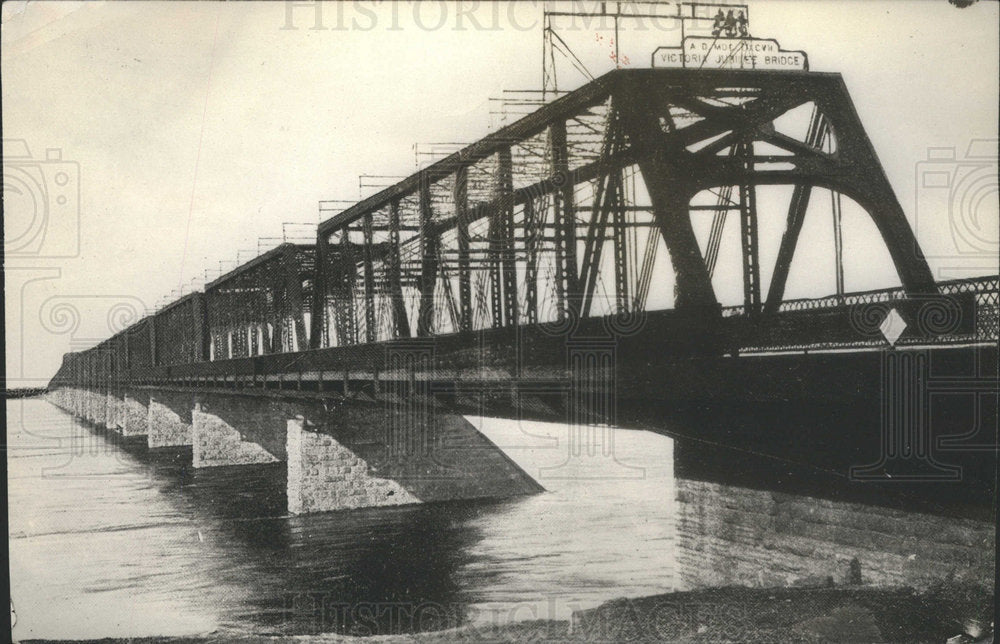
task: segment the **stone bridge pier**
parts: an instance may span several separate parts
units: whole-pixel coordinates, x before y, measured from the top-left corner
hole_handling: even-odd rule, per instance
[[[189,392],[164,390],[147,391],[148,401],[147,429],[148,433],[148,448],[154,449],[192,445],[193,437],[192,417],[194,406],[194,395]]]
[[[140,389],[127,389],[115,400],[118,407],[117,418],[118,422],[117,431],[122,437],[131,438],[146,437],[148,433],[148,417],[149,397],[148,392]]]
[[[498,498],[536,493],[543,489],[461,415],[438,407],[426,399],[404,403],[342,400],[334,404],[312,399],[289,399],[255,392],[251,394],[198,392],[192,416],[193,463],[196,468],[286,461],[288,510],[291,514],[464,499]]]
[[[45,398],[56,406],[95,425],[114,432],[124,438],[136,439],[147,436],[149,424],[148,419],[149,397],[147,392],[137,389],[119,389],[61,388],[48,393]]]
[[[128,439],[140,439],[147,435],[148,394],[141,390],[121,388],[112,388],[103,393],[94,393],[94,404],[96,410],[90,420],[96,424],[116,433],[120,437]]]
[[[193,398],[192,422],[193,466],[197,468],[206,467],[257,464],[285,461],[286,424],[288,415],[292,413],[280,399],[265,397],[198,392]]]
[[[97,393],[88,388],[80,389],[79,410],[78,415],[85,420],[92,423],[96,422],[96,403]]]
[[[107,427],[108,413],[108,395],[107,390],[88,389],[86,392],[85,405],[84,409],[85,413],[84,417],[91,423],[100,427]]]
[[[285,462],[287,505],[291,514],[440,501],[510,497],[543,491],[541,487],[459,413],[443,407],[427,396],[378,400],[322,399],[285,392],[136,388],[108,391],[82,389],[59,389],[47,398],[62,409],[113,430],[124,438],[146,437],[149,449],[192,445],[192,466],[202,468]]]

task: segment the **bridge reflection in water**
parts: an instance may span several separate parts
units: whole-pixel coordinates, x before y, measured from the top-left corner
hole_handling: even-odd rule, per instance
[[[740,467],[715,467],[738,460],[746,471],[765,471],[747,453],[720,455],[719,448],[645,431],[597,428],[614,436],[613,452],[568,454],[564,425],[471,418],[476,426],[546,487],[547,493],[495,502],[459,502],[296,516],[286,514],[284,464],[194,469],[184,449],[173,452],[117,443],[113,436],[83,425],[39,399],[7,403],[12,428],[9,443],[12,595],[23,637],[192,634],[218,628],[276,633],[353,632],[366,633],[438,629],[464,623],[568,617],[571,611],[622,596],[638,596],[718,584],[765,586],[811,583],[829,576],[841,584],[856,557],[865,583],[925,585],[948,576],[992,586],[994,527],[989,517],[949,517],[865,503],[772,491],[774,481],[740,479]],[[827,492],[838,492],[811,468],[795,473],[797,483],[818,480]]]

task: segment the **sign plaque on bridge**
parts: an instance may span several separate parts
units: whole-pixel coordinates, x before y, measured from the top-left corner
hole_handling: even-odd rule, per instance
[[[782,50],[777,40],[747,37],[741,38],[718,38],[698,36],[689,36],[684,38],[680,47],[660,47],[653,52],[651,66],[665,68],[748,69],[786,71],[808,71],[808,57],[804,51]]]

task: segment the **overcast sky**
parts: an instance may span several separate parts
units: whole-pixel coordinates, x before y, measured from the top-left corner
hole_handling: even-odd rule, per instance
[[[322,6],[319,22],[314,7],[274,3],[7,3],[3,5],[2,50],[5,213],[7,376],[48,379],[70,346],[88,346],[109,335],[109,319],[155,305],[163,296],[256,245],[256,238],[281,236],[282,222],[317,223],[319,200],[358,198],[358,174],[403,175],[414,171],[414,142],[473,141],[489,131],[489,98],[505,90],[541,86],[541,3],[485,5],[355,3]],[[939,277],[996,272],[996,165],[998,49],[998,4],[984,1],[962,10],[942,0],[879,2],[751,2],[752,35],[777,38],[784,48],[806,50],[813,70],[842,72],[863,121],[908,217],[917,221],[918,176],[930,148],[954,148],[962,160],[972,139],[981,139],[994,158],[978,158],[954,172],[980,173],[962,199],[964,213],[948,215],[948,198],[921,196],[939,212],[917,222],[919,239]],[[621,41],[634,66],[647,66],[653,45],[678,45],[676,32],[650,25],[633,39],[624,25]],[[607,60],[607,43],[583,26],[569,34],[587,61]],[[22,189],[30,179],[43,186],[45,203],[40,205]],[[583,80],[563,75],[566,90]],[[78,311],[79,324],[66,314]]]

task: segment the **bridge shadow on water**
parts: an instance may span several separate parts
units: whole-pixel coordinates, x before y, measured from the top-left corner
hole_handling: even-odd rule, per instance
[[[956,495],[962,484],[872,485],[849,480],[844,469],[872,454],[839,448],[837,437],[870,430],[870,412],[846,414],[843,408],[765,406],[718,407],[623,410],[634,414],[624,426],[643,425],[648,431],[616,429],[615,454],[626,464],[663,466],[664,477],[637,481],[541,479],[547,493],[503,501],[455,502],[294,516],[287,513],[284,463],[194,469],[189,447],[148,451],[143,444],[92,428],[115,446],[127,476],[139,476],[153,493],[144,512],[172,520],[157,537],[167,557],[159,565],[192,567],[165,589],[143,586],[134,591],[178,594],[203,607],[222,631],[291,635],[335,632],[365,635],[429,631],[475,623],[484,605],[500,605],[508,616],[567,619],[568,614],[517,612],[511,608],[556,599],[571,607],[585,597],[585,608],[615,597],[731,585],[763,587],[848,583],[858,567],[863,584],[926,586],[948,577],[990,588],[994,542],[993,514],[974,491]],[[535,427],[494,421],[508,425],[508,435],[537,431]],[[561,463],[566,451],[543,449],[539,456]],[[565,435],[565,427],[547,423],[551,436]],[[793,441],[809,427],[811,440]],[[116,485],[115,479],[103,478],[99,485]],[[554,444],[534,437],[539,446]]]
[[[472,523],[479,516],[503,505],[502,501],[469,501],[369,509],[295,516],[286,512],[286,465],[282,463],[196,469],[190,466],[191,448],[173,448],[151,451],[140,445],[122,443],[118,446],[147,467],[161,494],[199,524],[210,524],[220,531],[228,559],[213,571],[221,585],[244,589],[239,597],[220,597],[221,626],[254,633],[307,634],[326,632],[348,632],[362,635],[437,630],[464,624],[469,593],[460,583],[460,568],[469,562],[469,552],[481,535]]]

